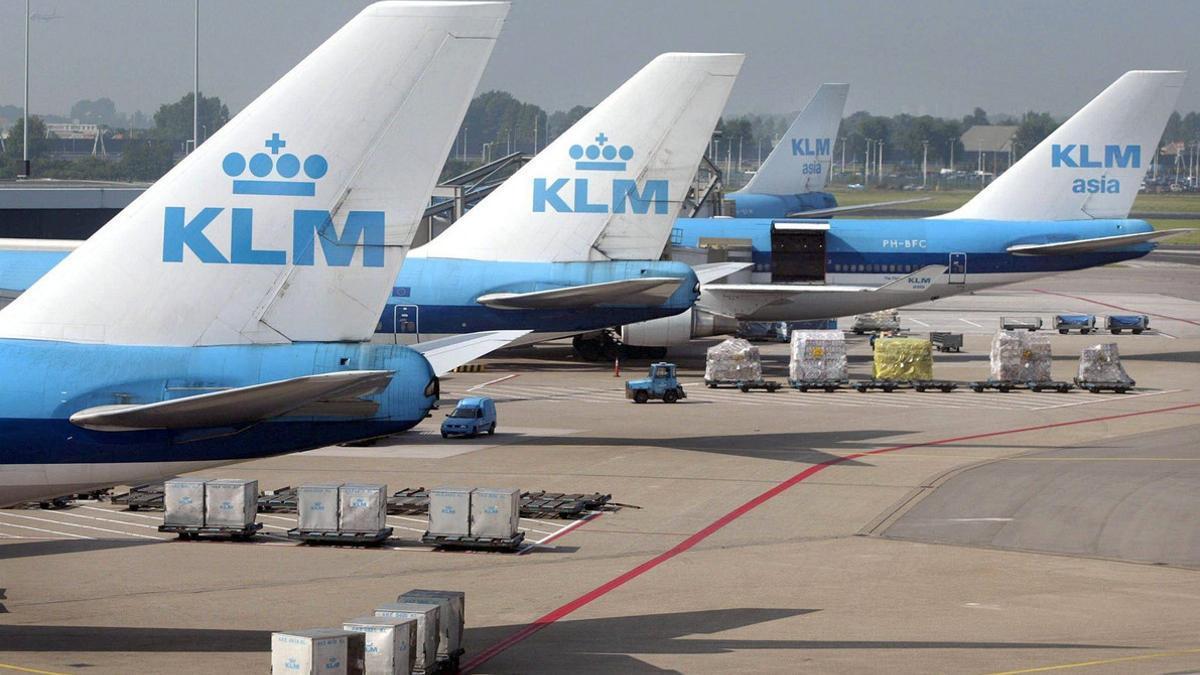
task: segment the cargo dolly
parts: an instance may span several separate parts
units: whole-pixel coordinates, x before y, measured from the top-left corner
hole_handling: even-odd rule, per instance
[[[1140,334],[1149,328],[1149,317],[1145,315],[1108,315],[1105,321],[1105,327],[1114,335],[1120,334],[1124,330],[1129,330],[1135,334]]]
[[[125,504],[130,511],[149,510],[164,510],[164,486],[162,482],[138,485],[131,487],[129,492],[113,496],[111,500],[112,504]]]
[[[255,522],[242,527],[222,526],[198,526],[163,524],[157,527],[159,532],[174,533],[182,540],[196,540],[202,537],[228,538],[234,541],[247,541],[254,537],[263,526],[261,523]]]
[[[440,548],[454,548],[478,550],[505,551],[511,552],[519,548],[525,537],[525,532],[521,531],[509,538],[497,538],[477,537],[466,535],[437,535],[427,532],[423,534],[421,539],[422,543]]]
[[[1097,381],[1082,379],[1076,377],[1074,380],[1075,385],[1092,393],[1099,393],[1103,391],[1112,391],[1118,394],[1123,394],[1130,390],[1136,384],[1133,380],[1125,381]]]
[[[290,539],[297,540],[307,544],[328,544],[356,546],[378,546],[391,537],[394,531],[393,527],[386,527],[374,532],[358,532],[334,530],[302,530],[298,528],[294,528],[287,531],[286,536]]]
[[[1014,389],[1027,389],[1034,392],[1049,391],[1054,391],[1065,394],[1073,389],[1075,385],[1064,381],[1031,381],[1027,382],[1007,380],[986,380],[984,381],[974,381],[967,384],[973,392],[981,393],[986,390],[994,389],[1002,393],[1006,393]]]
[[[918,392],[924,392],[928,390],[939,390],[945,393],[948,393],[958,388],[959,383],[947,380],[914,380],[910,382],[913,389]]]
[[[1078,330],[1082,336],[1092,332],[1095,328],[1095,316],[1090,314],[1059,314],[1054,316],[1054,327],[1061,334],[1067,334],[1073,330]]]
[[[543,491],[522,492],[520,499],[520,516],[527,518],[580,518],[590,512],[602,509],[612,500],[611,494],[554,493]],[[423,515],[429,512],[429,493],[424,487],[400,489],[388,499],[388,513],[392,515]]]
[[[826,392],[832,392],[843,387],[848,386],[849,381],[844,379],[840,380],[830,379],[818,380],[789,380],[789,385],[793,388],[805,393],[811,389],[816,390],[822,390]]]
[[[879,389],[888,393],[900,388],[909,388],[912,384],[908,381],[884,380],[869,379],[871,380],[859,380],[851,382],[850,386],[860,392],[864,393],[872,389]]]
[[[963,345],[963,334],[959,333],[932,331],[929,334],[930,343],[940,352],[961,352]]]
[[[778,390],[781,386],[779,382],[764,379],[752,380],[710,380],[706,379],[705,383],[708,388],[733,387],[738,389],[745,393],[755,389],[762,389],[771,392]]]

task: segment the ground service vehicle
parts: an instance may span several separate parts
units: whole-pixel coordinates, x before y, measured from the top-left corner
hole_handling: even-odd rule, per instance
[[[660,399],[666,403],[674,403],[680,399],[686,398],[686,393],[676,378],[676,365],[672,363],[658,362],[650,365],[648,378],[626,381],[626,398],[631,399],[636,403],[644,403],[651,399]]]
[[[483,432],[494,434],[496,426],[496,411],[494,401],[487,397],[473,397],[461,399],[455,409],[447,415],[441,426],[441,434],[443,438],[455,435],[474,437]]]

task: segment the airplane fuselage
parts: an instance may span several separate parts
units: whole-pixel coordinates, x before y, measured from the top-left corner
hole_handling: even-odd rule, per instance
[[[833,208],[837,206],[836,198],[829,192],[811,192],[796,194],[773,195],[769,194],[734,192],[726,195],[724,199],[734,203],[735,213],[727,214],[737,218],[785,218],[789,215],[804,211]]]
[[[399,432],[409,429],[422,420],[437,402],[437,383],[429,363],[419,354],[403,346],[356,343],[308,343],[197,347],[143,347],[0,339],[0,368],[6,375],[0,398],[0,505],[114,485],[140,483],[212,466]],[[357,417],[286,416],[255,424],[176,431],[162,429],[99,431],[82,428],[69,421],[71,414],[100,406],[154,403],[204,393],[309,375],[357,369],[394,371],[390,385],[366,399],[377,404],[373,413]]]

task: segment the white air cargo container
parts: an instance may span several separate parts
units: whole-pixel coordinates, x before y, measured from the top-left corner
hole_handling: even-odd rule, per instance
[[[272,675],[279,675],[351,675],[364,673],[365,635],[360,632],[332,629],[315,629],[301,631],[272,633]]]
[[[439,606],[439,656],[454,657],[462,651],[465,616],[465,594],[460,591],[446,591],[419,589],[414,589],[398,596],[397,603],[418,603],[437,602]]]
[[[339,483],[300,485],[297,490],[298,529],[302,531],[337,531],[339,524]]]
[[[229,479],[209,480],[205,485],[205,525],[209,527],[219,527],[244,528],[254,523],[257,512],[258,480]]]
[[[414,670],[416,653],[417,623],[415,619],[392,617],[371,616],[352,619],[344,622],[343,626],[345,630],[363,633],[365,637],[365,671],[367,675],[408,675]]]
[[[440,627],[440,607],[435,604],[401,603],[388,603],[377,608],[374,613],[376,617],[411,619],[416,621],[416,628],[414,669],[427,672],[434,668],[437,659]]]
[[[205,484],[208,479],[198,478],[177,478],[164,482],[164,505],[165,511],[164,524],[176,526],[203,527],[205,523]]]
[[[466,536],[470,535],[471,495],[472,490],[468,488],[443,487],[429,490],[430,505],[429,510],[429,534],[439,536]]]
[[[347,532],[378,532],[386,527],[387,485],[361,484],[343,484],[339,490],[339,530]]]
[[[520,490],[511,488],[475,488],[471,495],[471,522],[470,533],[472,537],[498,539],[510,539],[516,535],[519,528]]]

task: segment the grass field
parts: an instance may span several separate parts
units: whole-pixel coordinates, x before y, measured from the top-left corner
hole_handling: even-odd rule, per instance
[[[1133,206],[1133,211],[1145,213],[1194,213],[1196,218],[1186,219],[1146,218],[1157,229],[1191,228],[1193,232],[1172,238],[1163,242],[1172,245],[1200,246],[1200,193],[1184,194],[1139,194]],[[869,190],[853,191],[838,187],[830,190],[836,197],[839,205],[848,206],[909,198],[930,197],[928,201],[893,207],[888,209],[923,211],[950,211],[967,202],[977,192],[973,190],[956,190],[925,192],[902,192],[894,190]]]

